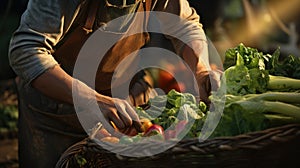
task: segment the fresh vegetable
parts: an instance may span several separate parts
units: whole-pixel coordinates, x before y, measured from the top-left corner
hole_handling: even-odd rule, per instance
[[[177,82],[176,80],[171,73],[168,72],[163,70],[160,70],[158,80],[158,87],[163,89],[162,90],[166,93],[173,89],[179,92],[184,92],[186,90],[186,86],[181,82]]]
[[[226,52],[227,56],[235,61],[227,62],[228,67],[223,71],[226,78],[222,78],[221,85],[218,91],[212,93],[210,97],[215,109],[224,109],[222,116],[216,128],[212,133],[209,138],[224,136],[233,136],[245,133],[262,130],[268,128],[285,124],[294,123],[300,123],[300,79],[291,78],[291,75],[283,76],[275,76],[278,74],[291,73],[283,70],[287,63],[278,63],[278,49],[272,55],[268,54],[264,54],[256,49],[245,46],[241,43],[240,45]],[[144,133],[140,133],[134,136],[122,136],[119,143],[128,144],[141,141],[142,137],[160,137],[159,140],[165,140],[187,138],[195,138],[202,134],[202,129],[206,120],[213,112],[215,114],[221,111],[210,111],[207,105],[203,102],[197,102],[194,96],[189,93],[181,93],[173,89],[168,92],[167,95],[160,95],[150,99],[148,103],[149,109],[144,109],[138,106],[137,112],[142,122]],[[300,67],[300,62],[291,57],[287,59],[292,62],[297,75],[297,67]],[[207,124],[204,129],[210,130],[213,125]]]
[[[143,132],[144,132],[150,128],[153,124],[152,123],[149,119],[145,118],[141,119],[140,121],[142,125],[142,128]]]
[[[241,43],[239,45],[233,48],[229,48],[225,53],[225,57],[224,66],[223,64],[224,69],[228,69],[228,68],[236,65],[238,57],[236,56],[239,55],[241,56],[245,66],[249,69],[257,68],[261,69],[265,69],[265,62],[270,60],[271,56],[272,57],[274,56],[269,54],[265,54],[262,52],[258,51],[258,49],[249,47],[244,45],[245,44]]]
[[[255,49],[249,47],[245,47],[242,43],[240,45],[232,49],[227,50],[225,55],[229,56],[236,61],[235,65],[228,67],[224,72],[226,80],[227,89],[227,93],[237,95],[243,95],[251,93],[262,93],[266,91],[269,80],[268,71],[265,70],[264,59],[268,59],[269,55],[265,55]]]
[[[164,140],[164,130],[161,126],[153,124],[147,129],[147,130],[142,133],[139,133],[133,136],[125,135],[121,137],[119,142],[120,144],[124,144],[126,145],[131,144],[136,142],[140,142],[142,139],[142,137],[149,137],[155,140]]]
[[[279,91],[290,90],[300,90],[300,80],[285,77],[270,75],[269,76],[269,72],[266,68],[265,62],[268,62],[272,56],[272,55],[268,54],[265,55],[257,50],[249,47],[245,47],[242,43],[240,45],[234,48],[227,50],[225,54],[227,59],[229,57],[231,61],[236,59],[236,64],[227,68],[224,72],[226,80],[226,88],[228,94],[238,95],[242,95],[259,93],[263,93],[271,89]],[[273,55],[278,55],[276,51]]]
[[[181,93],[173,89],[166,95],[160,95],[153,98],[148,101],[150,108],[146,109],[139,107],[137,109],[137,113],[142,121],[148,121],[144,123],[142,122],[143,128],[148,126],[152,124],[161,126],[162,130],[168,130],[164,133],[165,135],[165,139],[178,138],[179,134],[181,138],[183,135],[184,137],[183,133],[187,133],[186,138],[191,137],[195,137],[200,133],[198,133],[203,121],[201,119],[205,114],[208,108],[205,103],[201,102],[197,102],[195,96],[189,93]],[[183,131],[188,125],[191,129],[187,132]],[[188,124],[189,120],[190,122],[195,124],[192,125]],[[145,136],[150,134],[146,131]],[[152,126],[148,129],[153,128]]]
[[[272,57],[270,61],[268,62],[267,67],[268,70],[271,75],[279,76],[283,76],[296,79],[300,79],[300,57],[295,57],[297,56],[290,55],[286,57],[281,58],[280,52],[280,48],[278,48],[272,55]]]
[[[129,144],[133,143],[133,139],[130,137],[125,135],[121,137],[119,143],[122,144],[126,144],[124,145]]]
[[[254,131],[262,130],[270,127],[279,126],[283,124],[294,123],[300,123],[300,80],[295,77],[299,72],[300,62],[297,58],[290,56],[279,63],[279,57],[280,53],[278,48],[272,55],[268,54],[264,54],[256,49],[239,44],[237,47],[230,49],[225,53],[226,57],[224,67],[225,67],[224,76],[219,92],[226,89],[226,95],[217,92],[213,92],[210,98],[212,102],[220,102],[225,100],[225,107],[220,121],[216,129],[212,133],[211,137],[228,136],[232,136]],[[203,119],[204,121],[208,114]],[[209,110],[207,114],[211,113]],[[290,63],[293,65],[288,65]]]
[[[164,135],[164,130],[160,125],[154,124],[148,128],[144,133],[144,136],[151,136],[161,134],[159,135]]]
[[[119,138],[111,136],[107,137],[105,137],[101,139],[100,140],[104,142],[115,143],[119,143]]]
[[[195,97],[189,93],[181,93],[174,90],[169,91],[167,95],[160,95],[155,97],[149,100],[150,108],[146,110],[139,111],[138,114],[141,114],[146,117],[145,113],[147,114],[152,123],[160,125],[165,129],[175,129],[175,125],[182,120],[194,122],[196,125],[190,126],[193,128],[188,132],[186,137],[194,137],[200,126],[201,121],[200,121],[206,111],[201,111],[207,109],[206,104],[202,102],[197,102]]]
[[[300,122],[300,107],[298,106],[300,103],[300,93],[294,92],[267,92],[260,94],[250,94],[242,96],[226,95],[226,102],[224,110],[223,115],[215,131],[213,132],[212,137],[225,136],[232,136],[249,132],[262,130],[268,128],[272,126],[279,126],[285,123],[295,123]],[[212,99],[218,99],[216,96]]]
[[[269,75],[270,79],[270,80],[267,87],[269,90],[286,91],[290,91],[299,90],[300,88],[300,80],[282,76],[277,76]]]
[[[226,105],[242,100],[247,101],[267,101],[282,102],[294,104],[296,104],[300,103],[300,93],[298,92],[265,92],[267,93],[257,94],[250,94],[242,96],[228,95],[226,95]]]

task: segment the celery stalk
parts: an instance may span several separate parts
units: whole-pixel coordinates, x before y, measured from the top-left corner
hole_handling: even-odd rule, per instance
[[[299,79],[289,78],[290,77],[277,76],[269,75],[270,79],[268,83],[268,84],[267,88],[271,90],[275,90],[290,89],[296,90],[300,89],[300,81]]]

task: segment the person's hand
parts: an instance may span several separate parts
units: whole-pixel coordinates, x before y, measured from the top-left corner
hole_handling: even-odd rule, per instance
[[[150,74],[146,70],[140,72],[135,76],[134,77],[131,82],[130,85],[129,94],[130,92],[129,98],[132,105],[136,107],[139,106],[144,106],[148,104],[149,99],[154,97],[158,95],[157,94],[155,90],[153,88],[153,80]]]
[[[116,98],[110,98],[110,97],[98,102],[100,109],[103,114],[104,118],[104,119],[109,122],[104,122],[102,123],[103,125],[108,131],[109,132],[113,134],[118,134],[118,132],[124,133],[125,134],[129,134],[130,130],[132,131],[141,132],[141,124],[139,120],[139,118],[135,111],[134,107],[132,106],[125,100],[120,99]]]
[[[196,75],[196,77],[199,89],[200,99],[202,101],[206,103],[206,104],[210,104],[211,102],[209,99],[210,94],[211,96],[211,91],[218,91],[216,90],[220,87],[220,83],[222,72],[219,70],[215,69],[215,70],[206,71],[202,71]]]

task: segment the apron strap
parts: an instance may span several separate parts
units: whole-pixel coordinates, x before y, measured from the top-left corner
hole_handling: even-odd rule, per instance
[[[151,10],[152,0],[143,0],[143,5],[145,13],[144,29],[146,31],[147,31],[147,27],[149,18],[149,14],[151,13],[149,13]]]
[[[91,0],[92,2],[91,1],[89,11],[84,27],[83,25],[83,29],[87,32],[87,34],[92,32],[93,31],[93,27],[94,23],[97,13],[100,3],[100,0]]]

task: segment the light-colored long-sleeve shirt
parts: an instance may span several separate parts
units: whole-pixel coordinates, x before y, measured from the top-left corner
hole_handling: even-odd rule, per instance
[[[34,79],[50,68],[51,68],[59,64],[50,53],[56,45],[61,41],[72,25],[82,6],[82,0],[29,0],[28,7],[22,16],[19,28],[15,32],[11,40],[9,51],[9,57],[10,63],[16,74],[22,78],[26,83],[30,83]],[[152,0],[152,10],[172,13],[177,15],[184,19],[190,20],[178,30],[174,32],[176,36],[186,42],[196,40],[205,40],[205,35],[200,22],[199,21],[199,16],[186,0]],[[176,49],[181,48],[181,43],[175,41],[174,44]],[[164,29],[164,24],[162,24],[162,29]]]

